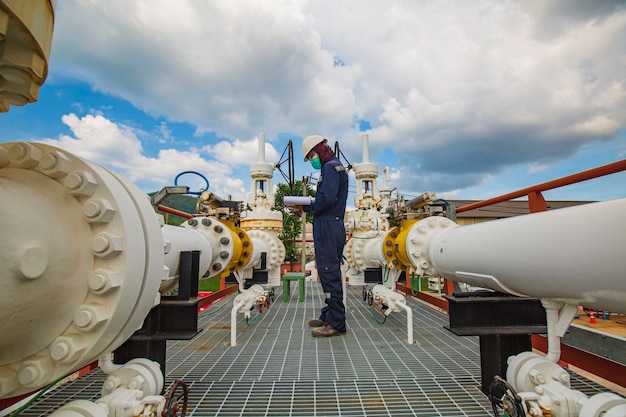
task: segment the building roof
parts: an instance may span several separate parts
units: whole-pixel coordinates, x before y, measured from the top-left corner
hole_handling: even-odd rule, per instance
[[[458,218],[503,218],[526,214],[529,214],[529,206],[527,200],[511,200],[464,212],[456,214]],[[551,210],[590,203],[593,201],[547,201],[548,210]],[[454,205],[457,209],[463,206],[478,202],[480,200],[447,200],[449,204]]]

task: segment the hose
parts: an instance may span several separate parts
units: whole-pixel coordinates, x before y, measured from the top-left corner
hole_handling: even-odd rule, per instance
[[[48,391],[65,378],[68,376],[64,376],[59,378],[41,390],[26,403],[9,415],[9,417],[14,417],[19,415],[28,408],[33,405],[33,403],[37,400]]]
[[[417,297],[420,291],[421,277],[419,274],[416,278],[414,274],[415,273],[411,273],[410,284],[411,294],[412,296]],[[417,289],[415,289],[415,281],[417,280],[418,286],[417,284]]]
[[[195,171],[185,171],[180,173],[176,176],[174,181],[174,185],[178,186],[177,182],[179,177],[186,174],[193,174],[198,176],[202,178],[205,182],[206,186],[205,191],[209,189],[209,182],[207,178],[203,175]],[[197,195],[201,195],[202,191],[195,192],[189,191],[188,194]]]

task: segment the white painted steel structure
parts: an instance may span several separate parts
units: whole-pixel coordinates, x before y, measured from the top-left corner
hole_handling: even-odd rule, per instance
[[[59,378],[79,369],[120,346],[140,327],[151,308],[160,302],[160,293],[177,287],[180,251],[200,250],[200,276],[211,277],[224,273],[243,245],[228,225],[215,218],[200,217],[191,219],[181,227],[163,225],[163,218],[155,212],[146,195],[126,179],[104,168],[58,148],[38,143],[2,143],[0,147],[0,274],[3,290],[0,297],[0,398],[14,397],[40,388]],[[256,248],[248,247],[250,259],[257,260],[261,257],[256,251],[266,251],[271,265],[279,264],[280,249],[268,232],[251,230],[250,234],[258,243]],[[32,302],[39,297],[46,302]]]
[[[145,194],[127,180],[95,164],[87,162],[59,149],[47,145],[31,143],[5,143],[0,146],[0,212],[0,275],[3,289],[0,296],[0,397],[14,396],[35,390],[86,365],[103,354],[114,350],[130,337],[142,324],[150,309],[160,301],[159,289],[164,273],[164,244],[159,221]],[[40,298],[46,302],[32,302]]]
[[[434,230],[428,226],[426,233],[431,232],[433,236],[427,252],[432,267],[442,275],[455,281],[466,282],[474,286],[489,288],[511,294],[537,297],[626,314],[626,199],[617,199],[504,219],[473,225]],[[417,223],[418,228],[422,223],[431,221],[426,219]]]

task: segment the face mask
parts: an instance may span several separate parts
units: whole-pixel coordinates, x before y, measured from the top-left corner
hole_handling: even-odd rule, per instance
[[[314,156],[311,160],[311,164],[313,168],[317,170],[321,169],[322,165],[320,158],[318,156]]]

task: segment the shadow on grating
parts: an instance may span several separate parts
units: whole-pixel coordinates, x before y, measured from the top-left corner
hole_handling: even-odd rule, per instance
[[[219,416],[478,416],[492,415],[491,405],[480,389],[480,364],[478,338],[456,336],[443,328],[448,324],[447,316],[418,301],[407,297],[407,303],[413,310],[415,344],[407,345],[406,313],[392,313],[382,325],[383,317],[371,313],[362,299],[362,287],[348,287],[347,308],[348,331],[345,335],[331,338],[313,338],[307,323],[309,318],[316,317],[323,304],[323,293],[318,283],[307,282],[305,302],[298,303],[297,285],[294,281],[288,302],[283,303],[280,288],[276,288],[276,301],[257,318],[258,310],[253,311],[248,323],[240,313],[237,322],[237,346],[230,347],[231,328],[230,319],[233,295],[214,304],[199,317],[199,326],[204,330],[191,341],[168,341],[166,386],[180,377],[191,386],[187,416],[196,417]],[[45,395],[21,416],[42,416],[75,399],[97,399],[105,376],[98,369]],[[588,395],[607,390],[572,373],[572,387]]]

